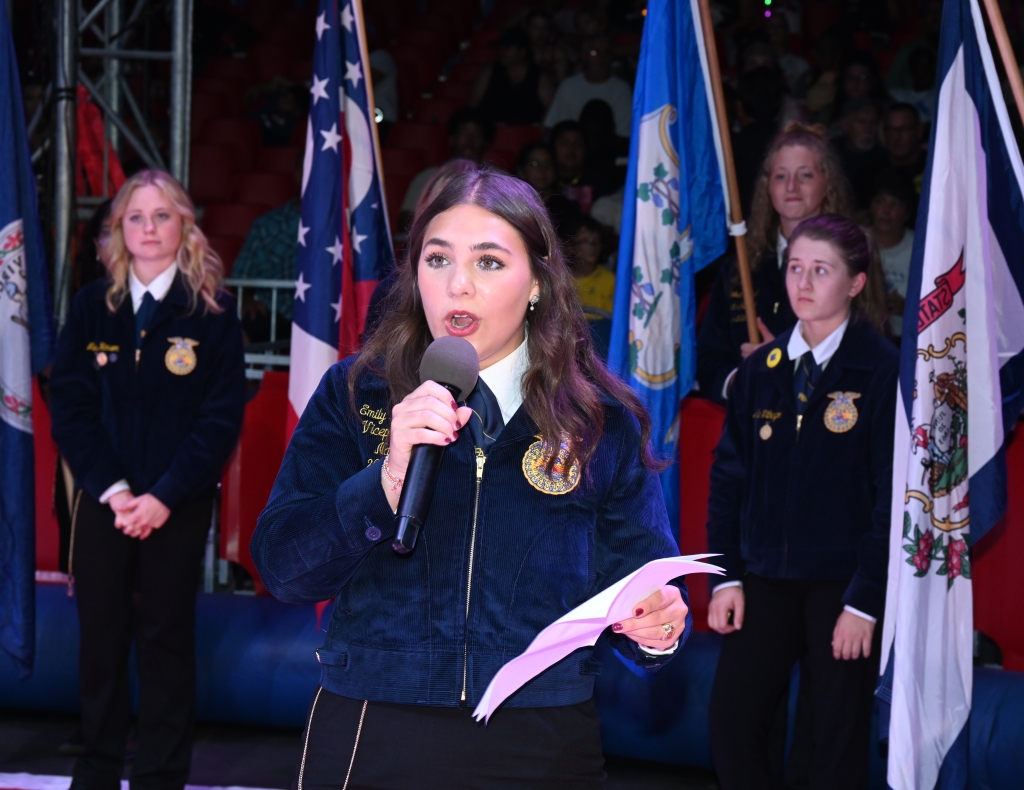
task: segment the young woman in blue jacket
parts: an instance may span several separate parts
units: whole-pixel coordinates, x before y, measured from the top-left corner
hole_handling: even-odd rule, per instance
[[[131,177],[114,197],[110,215],[111,231],[100,252],[109,276],[84,286],[76,295],[60,337],[51,378],[52,436],[73,472],[77,490],[73,508],[69,581],[75,592],[81,630],[80,675],[84,753],[77,761],[71,786],[76,790],[106,790],[120,786],[130,721],[128,661],[131,644],[135,639],[139,678],[138,750],[132,769],[132,787],[183,788],[189,776],[195,703],[194,598],[221,468],[237,443],[244,411],[245,381],[241,330],[232,298],[221,290],[222,264],[195,223],[194,206],[182,187],[167,173],[148,169]]]
[[[322,677],[307,720],[298,788],[588,788],[601,786],[603,760],[592,686],[599,667],[588,649],[575,652],[525,684],[483,726],[471,716],[496,671],[527,648],[538,632],[576,606],[652,559],[677,555],[649,445],[650,422],[635,395],[596,361],[572,276],[539,196],[525,183],[495,171],[478,171],[455,177],[417,217],[411,230],[407,257],[379,328],[358,356],[341,361],[327,372],[302,414],[250,547],[266,588],[285,602],[308,603],[335,598],[332,621],[319,656]],[[661,588],[634,606],[634,617],[610,628],[611,644],[640,667],[659,667],[687,635],[691,623],[682,582]],[[412,448],[419,443],[447,446],[431,507],[412,556],[398,557],[392,550],[394,518]],[[480,379],[466,406],[457,404],[440,384],[418,381],[419,360],[433,339],[448,335],[467,338],[480,355]]]
[[[809,685],[812,740],[809,771],[809,788],[864,788],[867,784],[869,732],[885,594],[898,351],[879,332],[886,324],[884,279],[863,230],[840,215],[821,215],[801,223],[790,236],[785,273],[788,298],[798,321],[796,326],[756,351],[740,365],[728,403],[727,417],[712,469],[708,529],[709,551],[720,553],[726,579],[716,582],[708,614],[710,628],[725,635],[712,692],[710,718],[713,757],[722,790],[772,787],[772,757],[769,733],[795,663],[801,660]]]

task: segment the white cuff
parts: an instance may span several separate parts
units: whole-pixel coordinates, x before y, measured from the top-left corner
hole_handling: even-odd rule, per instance
[[[844,611],[848,612],[861,618],[865,619],[869,621],[873,624],[877,623],[877,618],[871,616],[849,605],[844,605]]]
[[[99,504],[105,504],[116,494],[122,491],[130,491],[130,486],[127,480],[123,479],[108,487],[99,498]]]
[[[738,370],[738,368],[734,368],[728,375],[726,379],[722,388],[721,395],[723,400],[728,400],[728,392],[730,385]]]
[[[731,587],[738,587],[742,588],[743,585],[741,581],[730,581],[719,584],[712,588],[711,594],[712,596],[719,590]]]
[[[677,640],[670,648],[663,650],[659,650],[641,645],[639,645],[640,650],[644,653],[651,656],[659,656],[670,655],[674,653],[678,647],[679,641]]]

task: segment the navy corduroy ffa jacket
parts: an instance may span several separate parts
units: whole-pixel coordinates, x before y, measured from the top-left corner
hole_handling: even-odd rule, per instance
[[[898,351],[863,320],[853,319],[815,388],[798,431],[797,426],[793,362],[786,351],[792,329],[762,347],[741,364],[729,395],[726,421],[712,468],[708,528],[708,551],[723,554],[718,563],[726,569],[725,581],[741,580],[746,572],[773,579],[818,580],[850,580],[842,602],[877,618],[883,614],[886,585],[896,387],[899,368]],[[843,433],[830,430],[825,419],[837,392],[850,396],[857,413],[856,423]]]
[[[104,302],[109,279],[89,283],[75,297],[60,337],[51,376],[52,436],[80,486],[97,500],[112,484],[126,478],[134,495],[150,493],[173,511],[193,499],[214,494],[222,467],[235,447],[242,425],[246,397],[242,333],[233,298],[225,293],[219,296],[220,314],[206,311],[202,300],[194,311],[190,310],[188,294],[179,272],[166,296],[158,304],[136,358],[136,325],[130,294],[112,314]],[[194,340],[195,368],[182,376],[170,371],[165,355],[173,345],[170,338]]]
[[[304,410],[251,543],[251,553],[265,586],[286,602],[311,603],[337,596],[325,644],[318,652],[323,688],[346,697],[392,703],[440,706],[476,705],[500,666],[523,652],[542,629],[590,597],[651,560],[679,554],[669,528],[658,476],[642,466],[638,423],[619,403],[607,405],[605,430],[585,476],[574,490],[557,496],[532,487],[523,470],[523,457],[538,438],[538,430],[520,407],[485,456],[477,453],[468,430],[446,449],[430,511],[411,557],[397,557],[389,547],[395,534],[394,517],[381,484],[381,461],[390,444],[387,382],[367,373],[356,388],[356,410],[350,407],[347,377],[353,357],[330,368]],[[539,707],[574,704],[590,699],[599,665],[587,649],[576,651],[525,685],[504,704],[515,707]],[[657,668],[667,657],[647,655],[623,635],[608,634],[611,644],[642,667]]]

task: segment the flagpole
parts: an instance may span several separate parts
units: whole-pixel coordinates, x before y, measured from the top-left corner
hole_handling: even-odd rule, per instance
[[[730,128],[726,108],[712,20],[708,0],[699,0],[702,27],[721,141],[726,174],[732,226],[743,226],[743,215],[739,197],[738,182],[731,143]],[[743,297],[749,341],[756,344],[761,342],[757,321],[748,251],[744,227],[742,233],[735,235],[737,265]]]
[[[1024,82],[1010,43],[1003,18],[997,0],[984,0],[984,4],[1011,88],[1019,116],[1024,125]]]

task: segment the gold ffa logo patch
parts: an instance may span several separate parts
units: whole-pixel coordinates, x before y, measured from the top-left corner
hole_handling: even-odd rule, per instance
[[[858,411],[853,401],[861,396],[861,393],[849,392],[835,392],[827,394],[832,401],[826,409],[824,416],[825,426],[831,431],[837,433],[844,433],[852,429],[857,422],[859,415]]]
[[[778,365],[782,358],[782,350],[779,348],[774,348],[769,354],[767,358],[766,363],[769,368],[774,368]]]
[[[181,376],[189,374],[194,370],[197,364],[197,357],[194,348],[199,342],[189,338],[171,337],[167,340],[172,344],[165,355],[165,365],[171,373]]]
[[[524,456],[522,464],[523,473],[530,485],[543,493],[554,495],[562,495],[570,492],[578,486],[580,478],[580,463],[575,459],[570,468],[566,468],[571,444],[567,438],[563,437],[560,443],[552,472],[548,475],[546,466],[550,455],[549,449],[542,440],[533,443]]]

